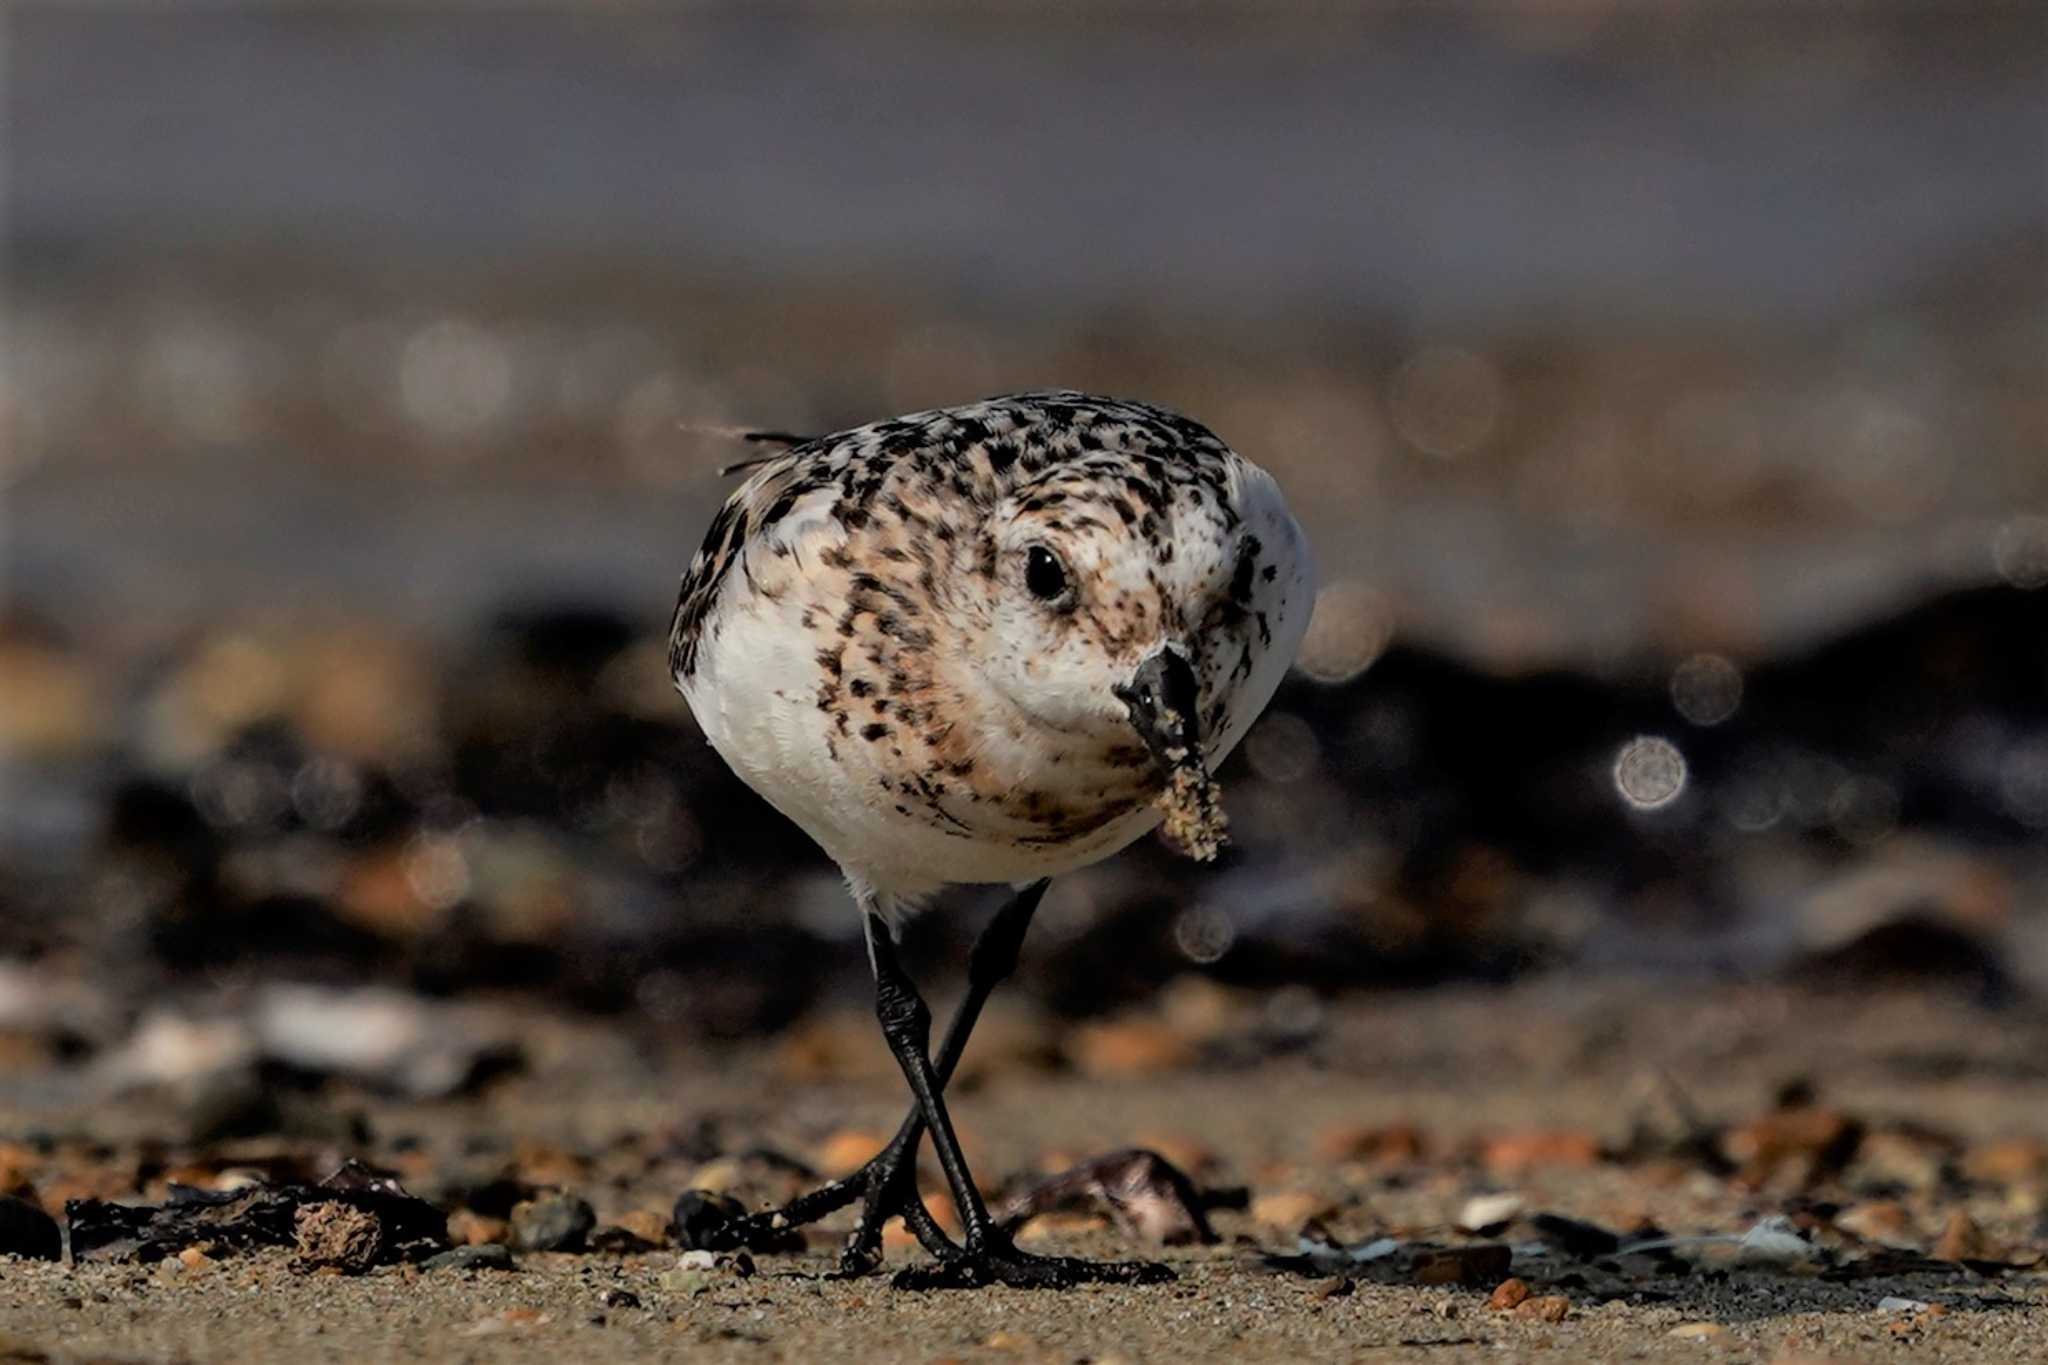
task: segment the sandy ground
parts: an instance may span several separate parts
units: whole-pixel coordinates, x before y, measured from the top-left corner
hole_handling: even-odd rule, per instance
[[[1250,1210],[1215,1212],[1218,1246],[1138,1246],[1098,1220],[1045,1221],[1027,1233],[1034,1248],[1165,1259],[1179,1279],[1161,1287],[917,1294],[823,1278],[835,1235],[819,1235],[806,1255],[757,1256],[755,1270],[679,1271],[673,1249],[628,1256],[524,1253],[515,1272],[380,1269],[359,1278],[293,1272],[288,1252],[143,1266],[0,1261],[0,1360],[603,1360],[624,1358],[1155,1361],[1186,1359],[2048,1361],[2048,1278],[2037,1258],[2047,1234],[2037,1176],[2009,1185],[1915,1175],[1914,1151],[1937,1150],[1967,1169],[1996,1144],[2048,1139],[2048,1022],[2032,1007],[1986,1011],[1927,995],[1555,984],[1381,998],[1333,1009],[1296,1047],[1255,1047],[1258,1002],[1199,990],[1063,1045],[1085,1065],[1048,1068],[1031,1063],[1048,1026],[1019,1014],[996,1014],[956,1097],[964,1136],[986,1184],[1137,1142],[1168,1152],[1210,1186],[1248,1186]],[[466,1161],[563,1170],[606,1221],[665,1204],[692,1177],[662,1143],[712,1120],[730,1149],[758,1143],[811,1158],[888,1125],[901,1100],[851,1012],[823,1017],[778,1042],[711,1054],[651,1053],[614,1030],[552,1024],[528,1074],[472,1098],[419,1106],[364,1099],[365,1157],[389,1162],[430,1198]],[[1898,1245],[1927,1250],[1958,1212],[1975,1220],[1988,1246],[2026,1267],[1987,1274],[1952,1265],[1853,1278],[1703,1260],[1690,1274],[1614,1275],[1519,1253],[1514,1272],[1571,1305],[1557,1324],[1488,1308],[1489,1286],[1430,1286],[1275,1270],[1265,1253],[1296,1250],[1295,1227],[1313,1209],[1346,1245],[1380,1235],[1456,1246],[1459,1209],[1479,1192],[1519,1194],[1525,1205],[1624,1230],[1649,1219],[1673,1233],[1739,1233],[1764,1214],[1899,1205]],[[1771,1167],[1721,1176],[1642,1156],[1643,1136],[1686,1105],[1734,1152],[1793,1080],[1817,1091],[1813,1107],[1851,1116],[1870,1133],[1848,1169],[1823,1176]],[[92,1135],[117,1153],[182,1121],[162,1096],[106,1106],[0,1111],[0,1132]],[[1396,1167],[1360,1154],[1371,1136],[1400,1126],[1419,1134],[1420,1156]],[[1880,1310],[1889,1295],[1940,1305],[1946,1313]],[[919,1254],[892,1244],[892,1267]]]
[[[898,1295],[877,1284],[826,1282],[812,1265],[781,1267],[693,1298],[665,1292],[653,1259],[580,1267],[570,1259],[517,1273],[413,1280],[393,1272],[356,1280],[288,1277],[277,1266],[217,1274],[202,1283],[116,1270],[12,1272],[5,1280],[8,1359],[51,1359],[582,1361],[627,1359],[812,1360],[816,1359],[1162,1361],[1194,1359],[1894,1361],[2015,1362],[2048,1358],[2048,1295],[2041,1284],[1958,1291],[1948,1284],[1925,1285],[1953,1310],[1927,1328],[1897,1336],[1861,1287],[1730,1282],[1652,1305],[1605,1304],[1553,1325],[1486,1310],[1481,1293],[1371,1286],[1339,1299],[1243,1266],[1243,1253],[1226,1247],[1168,1257],[1181,1278],[1162,1288],[1092,1288],[1055,1295],[1005,1290],[939,1295]],[[1725,1324],[1726,1333],[1704,1340],[1671,1336],[1672,1329],[1697,1320]],[[636,1294],[643,1308],[606,1308],[603,1294],[619,1287]]]

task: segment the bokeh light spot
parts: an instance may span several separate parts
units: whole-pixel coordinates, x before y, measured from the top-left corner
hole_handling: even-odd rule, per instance
[[[1323,589],[1316,598],[1312,619],[1297,657],[1297,665],[1311,680],[1332,685],[1348,682],[1363,673],[1380,656],[1392,638],[1394,624],[1393,611],[1384,594],[1356,580],[1341,580]]]
[[[1214,907],[1195,907],[1183,911],[1174,921],[1173,932],[1176,945],[1180,952],[1191,961],[1200,964],[1214,963],[1226,954],[1234,942],[1236,934],[1235,927],[1227,913]]]
[[[2000,526],[1993,539],[1993,558],[1998,574],[2013,586],[2025,590],[2036,590],[2048,585],[2048,515],[2026,515],[2013,518]]]
[[[402,405],[408,419],[432,437],[455,440],[482,435],[505,415],[513,392],[513,363],[509,349],[495,334],[461,320],[447,319],[425,326],[406,342],[399,358],[399,383]]]
[[[1301,717],[1285,712],[1268,712],[1256,725],[1246,740],[1247,759],[1254,771],[1265,780],[1281,784],[1297,782],[1314,772],[1319,758],[1320,746],[1310,726]]]
[[[1659,809],[1675,801],[1684,789],[1688,779],[1688,769],[1683,754],[1673,743],[1660,737],[1642,736],[1630,741],[1620,750],[1613,768],[1613,780],[1617,790],[1630,805],[1641,810]]]
[[[1461,458],[1474,452],[1494,434],[1502,411],[1501,380],[1496,366],[1484,356],[1462,348],[1438,346],[1420,350],[1401,364],[1389,384],[1388,401],[1392,423],[1404,441],[1427,454],[1445,460]]]
[[[1670,690],[1674,706],[1687,721],[1700,727],[1711,727],[1730,719],[1740,707],[1743,693],[1743,678],[1736,666],[1723,656],[1709,653],[1691,655],[1677,666],[1670,679]]]

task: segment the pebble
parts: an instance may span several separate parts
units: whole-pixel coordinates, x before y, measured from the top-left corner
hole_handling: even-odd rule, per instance
[[[0,1253],[27,1258],[56,1261],[62,1256],[62,1235],[56,1220],[35,1204],[11,1195],[0,1195]]]
[[[1959,1210],[1952,1214],[1930,1253],[1935,1260],[1956,1262],[1970,1260],[1996,1259],[1995,1254],[1977,1223],[1965,1212]]]
[[[2048,1182],[2048,1139],[2019,1138],[1991,1143],[1972,1148],[1961,1163],[1963,1172],[1970,1180],[2019,1186],[2031,1182]]]
[[[614,1287],[604,1291],[600,1298],[600,1303],[607,1308],[639,1308],[643,1306],[639,1297],[630,1290]]]
[[[1522,1210],[1525,1204],[1521,1195],[1513,1193],[1496,1193],[1475,1196],[1467,1200],[1463,1206],[1457,1220],[1458,1229],[1470,1234],[1501,1227],[1512,1221]]]
[[[451,1214],[448,1220],[448,1236],[451,1243],[460,1246],[475,1246],[507,1242],[511,1234],[510,1226],[505,1220],[486,1216],[463,1208]]]
[[[1862,1137],[1862,1125],[1837,1110],[1813,1106],[1779,1109],[1727,1131],[1721,1144],[1724,1155],[1741,1168],[1741,1180],[1752,1185],[1762,1185],[1786,1165],[1802,1176],[1816,1170],[1841,1167],[1854,1152]]]
[[[684,1268],[680,1267],[663,1273],[657,1281],[663,1289],[671,1293],[688,1296],[693,1296],[709,1291],[713,1278],[709,1270]]]
[[[620,1216],[617,1221],[619,1227],[657,1248],[665,1246],[668,1242],[670,1219],[668,1215],[658,1210],[641,1208],[632,1210]]]
[[[457,1247],[429,1258],[421,1264],[426,1271],[485,1270],[511,1271],[517,1268],[509,1247],[502,1244],[492,1243]]]
[[[675,1244],[681,1248],[722,1249],[733,1244],[731,1224],[745,1216],[746,1210],[738,1201],[722,1194],[693,1189],[684,1191],[675,1202],[672,1223],[672,1233]]]
[[[303,1270],[330,1268],[349,1274],[362,1274],[376,1264],[385,1247],[384,1227],[375,1215],[338,1199],[301,1205],[293,1214],[297,1251],[293,1267]]]
[[[1195,1060],[1196,1046],[1186,1034],[1163,1021],[1138,1016],[1114,1021],[1077,1026],[1067,1040],[1065,1050],[1078,1071],[1091,1078],[1119,1078],[1152,1074],[1184,1067]]]
[[[1721,1337],[1727,1335],[1727,1328],[1721,1324],[1709,1321],[1697,1321],[1679,1324],[1671,1329],[1666,1336],[1684,1340],[1703,1340]]]
[[[1896,1201],[1877,1200],[1854,1205],[1835,1218],[1835,1226],[1865,1241],[1895,1248],[1912,1247],[1911,1221],[1906,1209]]]
[[[666,1242],[665,1237],[659,1241],[647,1239],[620,1225],[613,1224],[600,1227],[588,1238],[587,1249],[594,1252],[612,1255],[635,1255],[662,1249]]]
[[[1589,1131],[1535,1131],[1497,1137],[1483,1143],[1479,1159],[1490,1172],[1513,1174],[1546,1167],[1581,1168],[1593,1166],[1601,1160],[1602,1152],[1598,1138]]]
[[[1512,1310],[1516,1315],[1554,1324],[1563,1322],[1569,1315],[1571,1308],[1569,1299],[1560,1295],[1547,1295],[1525,1299]]]
[[[1492,1292],[1488,1300],[1488,1307],[1496,1311],[1507,1311],[1515,1308],[1530,1297],[1530,1288],[1521,1278],[1510,1278],[1501,1282]]]
[[[1512,1261],[1511,1248],[1501,1244],[1481,1244],[1472,1246],[1428,1251],[1418,1258],[1414,1268],[1416,1282],[1428,1285],[1464,1284],[1473,1287],[1499,1283],[1506,1275]]]
[[[1411,1124],[1394,1124],[1380,1127],[1341,1126],[1325,1130],[1316,1140],[1316,1153],[1322,1160],[1337,1162],[1360,1162],[1377,1165],[1390,1165],[1416,1162],[1423,1158],[1426,1144],[1421,1130]]]
[[[579,1252],[585,1249],[589,1236],[596,1224],[595,1214],[590,1204],[578,1196],[556,1193],[521,1202],[512,1209],[510,1222],[514,1247],[532,1251]]]
[[[1310,1191],[1277,1191],[1257,1196],[1252,1202],[1249,1210],[1253,1221],[1268,1227],[1289,1230],[1298,1229],[1310,1221],[1327,1217],[1333,1209],[1329,1200]]]
[[[842,1129],[829,1135],[812,1153],[814,1166],[827,1178],[837,1178],[857,1171],[888,1144],[889,1136],[870,1131]]]

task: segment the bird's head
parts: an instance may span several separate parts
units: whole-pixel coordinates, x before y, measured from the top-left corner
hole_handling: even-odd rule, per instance
[[[1102,469],[1066,469],[1011,489],[987,522],[980,564],[988,628],[972,664],[1024,722],[1065,742],[1128,755],[1132,764],[1153,763],[1162,783],[1185,771],[1202,779],[1264,706],[1291,659],[1313,590],[1305,546],[1271,479],[1250,464],[1235,460],[1215,484],[1117,476]]]

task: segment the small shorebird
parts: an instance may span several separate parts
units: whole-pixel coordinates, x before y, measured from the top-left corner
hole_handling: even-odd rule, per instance
[[[916,1101],[892,1143],[860,1172],[730,1230],[734,1242],[770,1237],[861,1199],[863,1213],[840,1258],[848,1274],[875,1268],[885,1219],[900,1215],[937,1261],[898,1277],[908,1287],[1162,1279],[1164,1267],[1026,1255],[994,1223],[960,1153],[942,1092],[991,989],[1012,970],[1025,929],[1052,876],[1102,860],[1157,827],[1191,857],[1213,858],[1225,827],[1211,773],[1272,698],[1305,631],[1315,591],[1311,554],[1273,479],[1193,420],[1144,404],[1060,390],[998,398],[807,439],[744,466],[753,472],[719,511],[683,579],[669,639],[671,672],[709,742],[744,781],[804,830],[840,865],[864,921],[881,1028]],[[928,1009],[898,961],[894,932],[931,892],[959,882],[1017,887],[973,947],[967,995],[933,1056]],[[957,1245],[931,1221],[915,1191],[915,1152],[929,1130],[963,1226]]]

